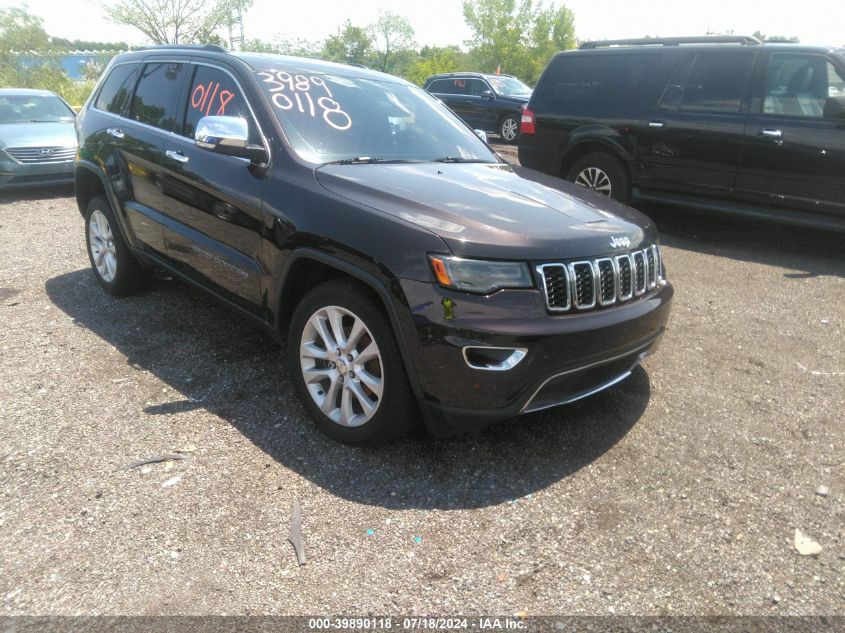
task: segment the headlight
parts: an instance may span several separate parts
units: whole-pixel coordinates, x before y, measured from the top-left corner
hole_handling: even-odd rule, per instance
[[[496,290],[502,289],[533,288],[533,283],[528,265],[523,262],[492,261],[465,259],[435,255],[429,255],[430,261],[438,282],[445,287],[473,293],[488,294]]]

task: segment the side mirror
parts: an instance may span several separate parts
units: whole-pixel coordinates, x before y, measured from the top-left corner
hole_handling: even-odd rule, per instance
[[[490,90],[489,89],[487,90],[483,90],[480,95],[480,96],[484,98],[491,99],[491,101],[494,97],[494,93]]]
[[[476,129],[475,128],[474,132],[482,141],[486,143],[488,142],[488,138],[486,133],[484,130]]]
[[[199,120],[195,133],[195,143],[199,147],[216,153],[250,159],[252,162],[262,163],[267,161],[267,153],[263,146],[249,144],[249,128],[247,120],[241,117],[225,116],[206,116]]]
[[[827,98],[824,103],[823,116],[824,118],[845,119],[845,95],[841,96],[832,96]]]

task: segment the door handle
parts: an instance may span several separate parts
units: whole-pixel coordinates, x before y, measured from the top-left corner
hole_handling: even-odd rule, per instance
[[[665,127],[665,123],[662,121],[652,120],[654,121],[649,121],[648,126],[649,128],[654,129],[661,129]]]
[[[761,135],[764,136],[777,139],[783,139],[783,134],[782,130],[778,129],[770,129],[769,128],[761,130]]]
[[[108,134],[116,138],[121,139],[125,137],[125,132],[120,128],[114,127],[112,128],[108,128],[107,131]]]
[[[169,150],[165,153],[167,158],[174,160],[181,163],[186,163],[189,161],[189,157],[185,155],[180,151]]]

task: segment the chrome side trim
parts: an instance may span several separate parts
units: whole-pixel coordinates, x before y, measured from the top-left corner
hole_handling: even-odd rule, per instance
[[[468,366],[473,369],[485,371],[507,371],[512,369],[518,365],[527,355],[527,348],[494,347],[492,346],[464,346],[462,349],[462,354],[465,361]],[[513,353],[504,361],[498,365],[486,366],[481,366],[472,364],[467,356],[467,352],[472,349],[491,350],[511,350]]]

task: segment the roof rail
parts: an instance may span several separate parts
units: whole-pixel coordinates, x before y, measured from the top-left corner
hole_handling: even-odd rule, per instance
[[[216,44],[159,44],[161,45],[142,46],[135,50],[167,50],[178,49],[201,50],[225,53],[229,51],[225,48]]]
[[[659,38],[643,38],[610,40],[590,41],[582,43],[578,48],[582,49],[593,49],[618,46],[675,46],[687,44],[726,44],[759,45],[763,42],[752,36],[715,35],[713,36],[702,36]]]

